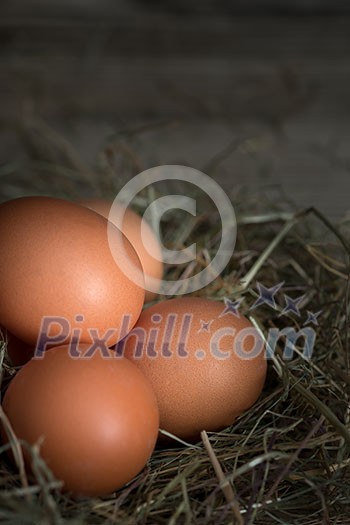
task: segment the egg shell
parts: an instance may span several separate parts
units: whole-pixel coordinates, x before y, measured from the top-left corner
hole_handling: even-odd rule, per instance
[[[3,408],[17,436],[32,445],[41,440],[40,453],[57,479],[64,481],[63,489],[82,496],[94,496],[107,494],[121,487],[141,471],[153,451],[158,432],[159,418],[156,398],[149,382],[137,367],[125,358],[107,357],[98,352],[93,353],[92,357],[72,359],[66,345],[46,351],[43,359],[34,358],[21,368],[10,384],[3,401]],[[29,452],[23,447],[23,451],[28,471],[31,463]],[[80,345],[79,350],[82,355],[88,355],[90,345]],[[6,432],[2,428],[2,434],[6,441]]]
[[[265,379],[267,365],[263,345],[263,341],[248,319],[241,315],[239,318],[227,311],[224,303],[203,298],[187,297],[163,301],[151,306],[143,311],[135,327],[126,338],[117,345],[117,352],[133,361],[149,379],[157,396],[160,414],[160,428],[189,441],[198,439],[202,430],[211,431],[218,431],[232,424],[238,416],[255,402],[261,393]],[[254,334],[241,340],[241,354],[237,353],[238,345],[238,338],[244,334],[243,329],[248,329]],[[252,357],[244,360],[240,355]]]
[[[40,327],[44,317],[58,317],[67,321],[67,337],[56,343],[61,344],[69,341],[73,330],[77,330],[81,342],[90,342],[97,337],[105,338],[109,346],[119,340],[127,331],[121,334],[122,321],[128,316],[128,330],[132,328],[140,313],[144,300],[144,289],[126,276],[123,268],[138,268],[138,272],[142,272],[140,261],[134,249],[124,235],[123,240],[125,249],[117,261],[112,257],[107,234],[108,221],[93,211],[64,200],[46,197],[24,197],[0,204],[0,243],[3,248],[0,264],[0,319],[6,329],[28,344],[35,345],[39,334],[46,331]],[[64,321],[49,324],[49,337],[59,336],[63,329]],[[91,329],[96,330],[92,336]]]
[[[149,224],[130,208],[126,208],[121,202],[118,206],[125,210],[121,230],[133,246],[141,262],[145,277],[145,302],[151,302],[157,294],[147,289],[150,278],[162,280],[163,266],[161,248],[157,238]],[[111,201],[100,199],[93,199],[79,202],[80,204],[89,208],[100,214],[104,217],[110,220],[113,224],[118,225],[113,219],[113,215],[109,217],[111,207],[113,203]],[[142,220],[144,225],[144,234],[142,238],[141,234],[141,228]]]

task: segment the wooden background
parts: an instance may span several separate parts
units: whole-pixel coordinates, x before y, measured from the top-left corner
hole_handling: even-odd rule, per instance
[[[91,164],[110,136],[127,128],[149,124],[151,129],[140,136],[135,146],[144,168],[157,164],[181,163],[205,170],[219,152],[227,152],[219,167],[219,179],[225,187],[249,187],[253,193],[282,184],[286,194],[301,208],[314,204],[333,219],[340,219],[350,208],[350,19],[347,14],[349,2],[322,2],[287,2],[284,9],[278,8],[278,2],[240,2],[202,3],[185,2],[103,1],[48,2],[36,1],[20,2],[7,0],[0,4],[0,173],[23,156],[22,146],[14,130],[14,123],[39,117],[68,139],[87,165]],[[0,198],[7,198],[13,181],[7,176],[0,178]],[[167,124],[160,127],[151,127],[160,122]]]

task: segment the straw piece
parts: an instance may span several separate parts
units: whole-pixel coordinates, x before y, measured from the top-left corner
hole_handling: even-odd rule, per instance
[[[206,431],[202,431],[201,436],[202,440],[211,462],[219,482],[222,491],[225,497],[227,502],[230,506],[233,512],[237,525],[244,525],[244,521],[241,515],[237,498],[235,494],[234,490],[232,486],[226,477],[211,445]]]

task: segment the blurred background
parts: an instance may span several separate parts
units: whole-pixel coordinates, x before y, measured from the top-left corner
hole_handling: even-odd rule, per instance
[[[316,206],[331,219],[338,220],[350,210],[350,4],[344,0],[202,0],[50,0],[2,0],[0,10],[0,199],[5,200],[21,193],[68,194],[89,196],[93,190],[87,177],[61,191],[61,179],[68,180],[73,173],[100,172],[100,177],[117,177],[160,164],[185,164],[215,175],[227,190],[238,189],[243,197],[250,193],[269,192],[279,200],[282,186],[285,199],[295,202],[298,208]],[[106,192],[112,185],[101,183]]]

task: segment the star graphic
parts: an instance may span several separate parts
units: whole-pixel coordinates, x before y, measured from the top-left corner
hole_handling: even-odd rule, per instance
[[[259,293],[259,297],[251,307],[250,310],[252,310],[264,304],[266,304],[272,308],[276,310],[276,302],[274,296],[280,289],[284,285],[284,281],[270,288],[266,288],[264,285],[257,281],[257,286]]]
[[[304,324],[304,326],[307,324],[311,323],[315,325],[316,327],[319,324],[317,319],[322,312],[322,310],[319,311],[315,313],[311,312],[307,310],[308,317],[307,318]]]
[[[198,333],[200,333],[205,332],[210,333],[210,325],[212,324],[213,320],[208,321],[200,320],[201,326],[197,332]]]
[[[240,317],[240,315],[238,310],[244,298],[240,298],[234,301],[232,301],[229,299],[225,297],[224,299],[225,307],[219,317],[220,318],[226,315],[227,314],[231,314],[238,318]]]
[[[299,304],[300,305],[301,304],[305,297],[305,295],[300,296],[294,299],[290,297],[286,294],[284,294],[285,303],[286,305],[282,312],[281,312],[280,316],[290,313],[294,313],[298,316],[300,316]]]

